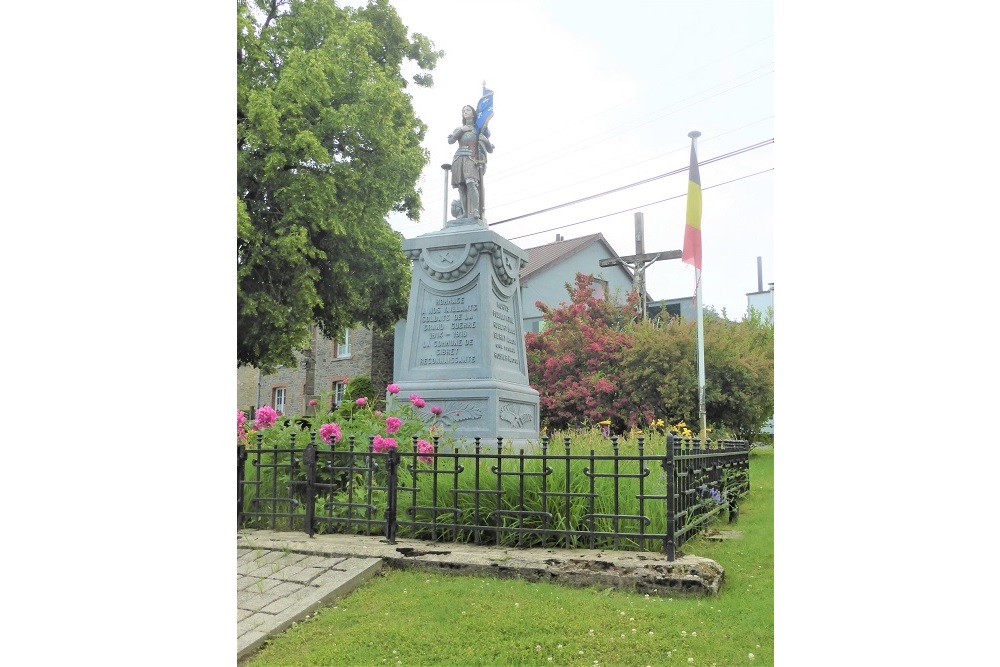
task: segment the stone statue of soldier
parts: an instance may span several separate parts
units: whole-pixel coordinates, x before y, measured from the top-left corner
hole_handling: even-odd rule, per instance
[[[462,217],[482,220],[485,204],[482,175],[487,156],[481,154],[481,148],[491,154],[494,147],[487,137],[476,131],[477,111],[467,104],[462,110],[462,119],[463,125],[455,129],[448,137],[448,144],[458,142],[458,147],[453,158],[451,173],[451,183],[459,192]],[[453,206],[453,215],[457,207]]]

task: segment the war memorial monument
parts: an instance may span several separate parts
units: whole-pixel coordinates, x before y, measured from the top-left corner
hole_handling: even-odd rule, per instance
[[[487,124],[492,112],[492,92],[485,90],[478,109],[466,105],[462,111],[462,125],[449,135],[448,142],[458,146],[450,168],[452,185],[461,197],[451,203],[452,219],[447,219],[442,229],[403,241],[403,250],[413,262],[408,312],[402,336],[397,336],[395,379],[402,395],[419,394],[429,407],[439,405],[442,414],[429,417],[467,446],[477,436],[485,448],[496,448],[498,436],[503,438],[503,447],[526,447],[539,436],[539,393],[529,386],[523,326],[519,273],[528,260],[527,253],[486,226],[483,181],[487,154],[493,151]]]

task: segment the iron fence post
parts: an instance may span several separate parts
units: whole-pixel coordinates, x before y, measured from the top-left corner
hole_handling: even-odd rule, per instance
[[[395,448],[390,448],[388,452],[387,481],[386,533],[386,536],[389,544],[396,544],[397,520],[397,498],[398,480],[397,473],[400,457],[398,450]]]
[[[238,519],[238,531],[242,529],[243,523],[244,511],[243,513],[244,501],[245,462],[247,458],[245,445],[239,443],[238,448],[237,493],[237,501],[238,509],[237,513]]]
[[[674,453],[675,447],[680,438],[668,432],[666,440],[666,451],[662,466],[666,475],[666,532],[664,538],[664,551],[669,561],[673,561],[675,557],[675,514],[676,510],[674,497],[676,486],[674,471]]]
[[[303,452],[303,457],[306,468],[305,505],[305,528],[308,535],[313,538],[315,530],[314,525],[315,521],[314,517],[315,511],[315,487],[316,475],[317,447],[315,443],[315,432],[313,432],[309,443]]]

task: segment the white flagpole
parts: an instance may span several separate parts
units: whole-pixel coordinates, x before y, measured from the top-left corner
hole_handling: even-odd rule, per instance
[[[707,446],[707,420],[705,394],[706,383],[705,378],[704,341],[701,268],[696,267],[696,297],[697,319],[698,365],[699,405],[700,437],[703,446]],[[697,139],[701,133],[697,131],[691,131],[688,136],[692,139],[692,156],[696,156],[696,149]],[[699,176],[698,188],[700,192],[701,186]]]
[[[707,444],[707,417],[705,403],[705,388],[706,384],[705,375],[704,344],[703,316],[702,297],[701,270],[696,268],[696,292],[697,326],[698,364],[699,404],[700,436],[703,447]]]

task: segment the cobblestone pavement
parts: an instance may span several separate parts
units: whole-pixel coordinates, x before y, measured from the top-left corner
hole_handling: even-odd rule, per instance
[[[310,555],[283,550],[237,547],[237,660],[247,657],[260,648],[268,638],[283,631],[315,610],[352,591],[376,573],[383,566],[380,558]]]

